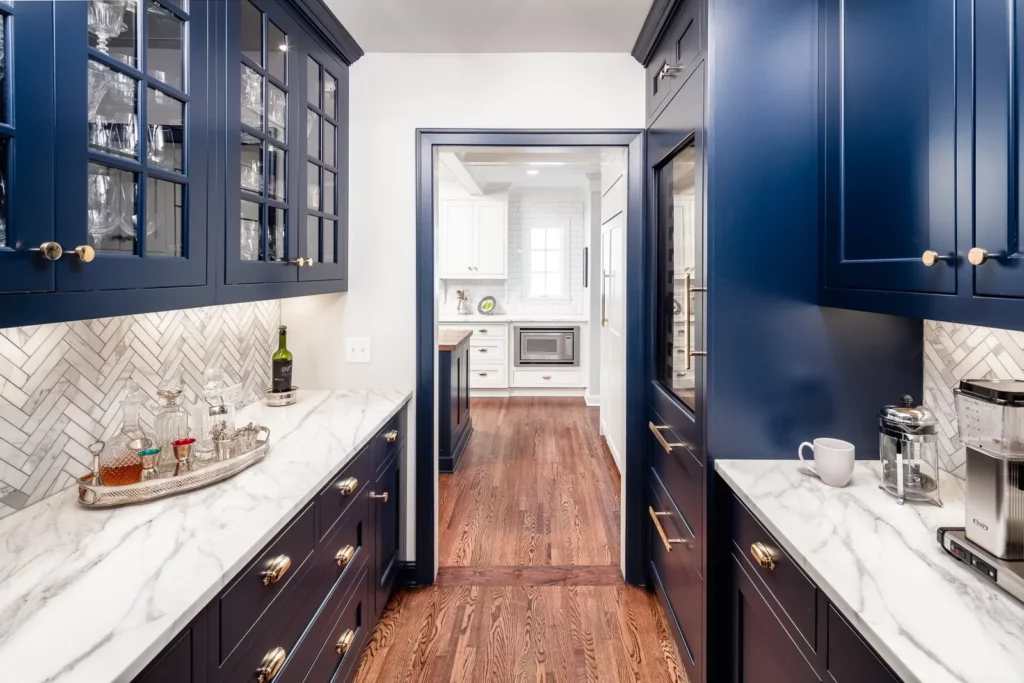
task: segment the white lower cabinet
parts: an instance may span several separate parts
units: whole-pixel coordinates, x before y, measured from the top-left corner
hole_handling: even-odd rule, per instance
[[[507,365],[504,363],[476,363],[471,360],[470,367],[470,388],[504,389],[508,387],[507,372]]]
[[[540,369],[532,368],[528,369],[514,368],[512,372],[512,387],[580,387],[584,385],[582,371],[577,367],[572,368],[546,368]]]

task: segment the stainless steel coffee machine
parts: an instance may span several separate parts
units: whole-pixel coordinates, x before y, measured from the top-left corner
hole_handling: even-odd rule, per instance
[[[1024,560],[1024,382],[1012,380],[963,380],[955,392],[960,438],[966,446],[966,508],[965,531],[967,539],[994,556],[1003,560]]]

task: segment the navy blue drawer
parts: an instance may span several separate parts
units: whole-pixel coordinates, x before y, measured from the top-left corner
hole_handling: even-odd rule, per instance
[[[347,591],[351,585],[365,560],[372,555],[373,540],[371,530],[369,500],[364,492],[359,501],[349,506],[340,519],[320,544],[308,580],[315,584],[315,589],[320,595],[317,605],[323,601],[332,590]]]
[[[317,504],[319,523],[319,539],[324,539],[333,529],[335,525],[351,504],[357,501],[366,502],[365,493],[374,473],[373,441],[370,442],[353,459],[318,495]]]
[[[875,654],[871,648],[836,610],[830,603],[828,607],[828,659],[827,668],[832,679],[837,683],[899,683],[899,680]]]
[[[703,630],[703,580],[700,572],[692,560],[694,555],[690,550],[694,541],[657,479],[652,477],[648,492],[653,512],[669,513],[658,516],[656,523],[653,514],[648,520],[650,556],[650,567],[655,587],[667,607],[667,613],[675,623],[681,658],[691,681],[701,681]],[[659,522],[669,542],[668,548],[663,541],[657,527]],[[675,539],[681,543],[671,543]]]
[[[403,406],[396,415],[392,417],[374,438],[373,444],[375,465],[377,470],[384,466],[398,450],[405,441],[408,429],[407,425],[406,410]]]
[[[748,572],[754,579],[773,607],[796,640],[803,641],[803,648],[812,654],[818,651],[816,606],[818,598],[818,588],[738,499],[733,495],[732,504],[732,537],[735,555],[743,558]],[[755,553],[768,558],[760,563],[755,559]]]
[[[680,509],[686,522],[697,538],[702,540],[703,532],[704,498],[704,467],[685,446],[679,445],[680,439],[670,430],[660,430],[661,440],[651,434],[649,441],[651,456],[651,469],[663,483],[674,504]],[[664,446],[662,440],[669,445],[671,453]]]

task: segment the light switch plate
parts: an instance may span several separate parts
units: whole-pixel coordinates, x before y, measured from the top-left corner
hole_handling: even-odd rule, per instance
[[[371,349],[370,338],[360,337],[350,337],[345,339],[346,358],[346,362],[351,363],[371,363]]]

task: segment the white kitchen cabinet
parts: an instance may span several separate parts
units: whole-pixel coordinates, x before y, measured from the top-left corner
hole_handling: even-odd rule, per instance
[[[440,277],[444,279],[505,279],[507,275],[508,250],[507,246],[508,206],[507,196],[476,199],[441,200],[439,213]]]

